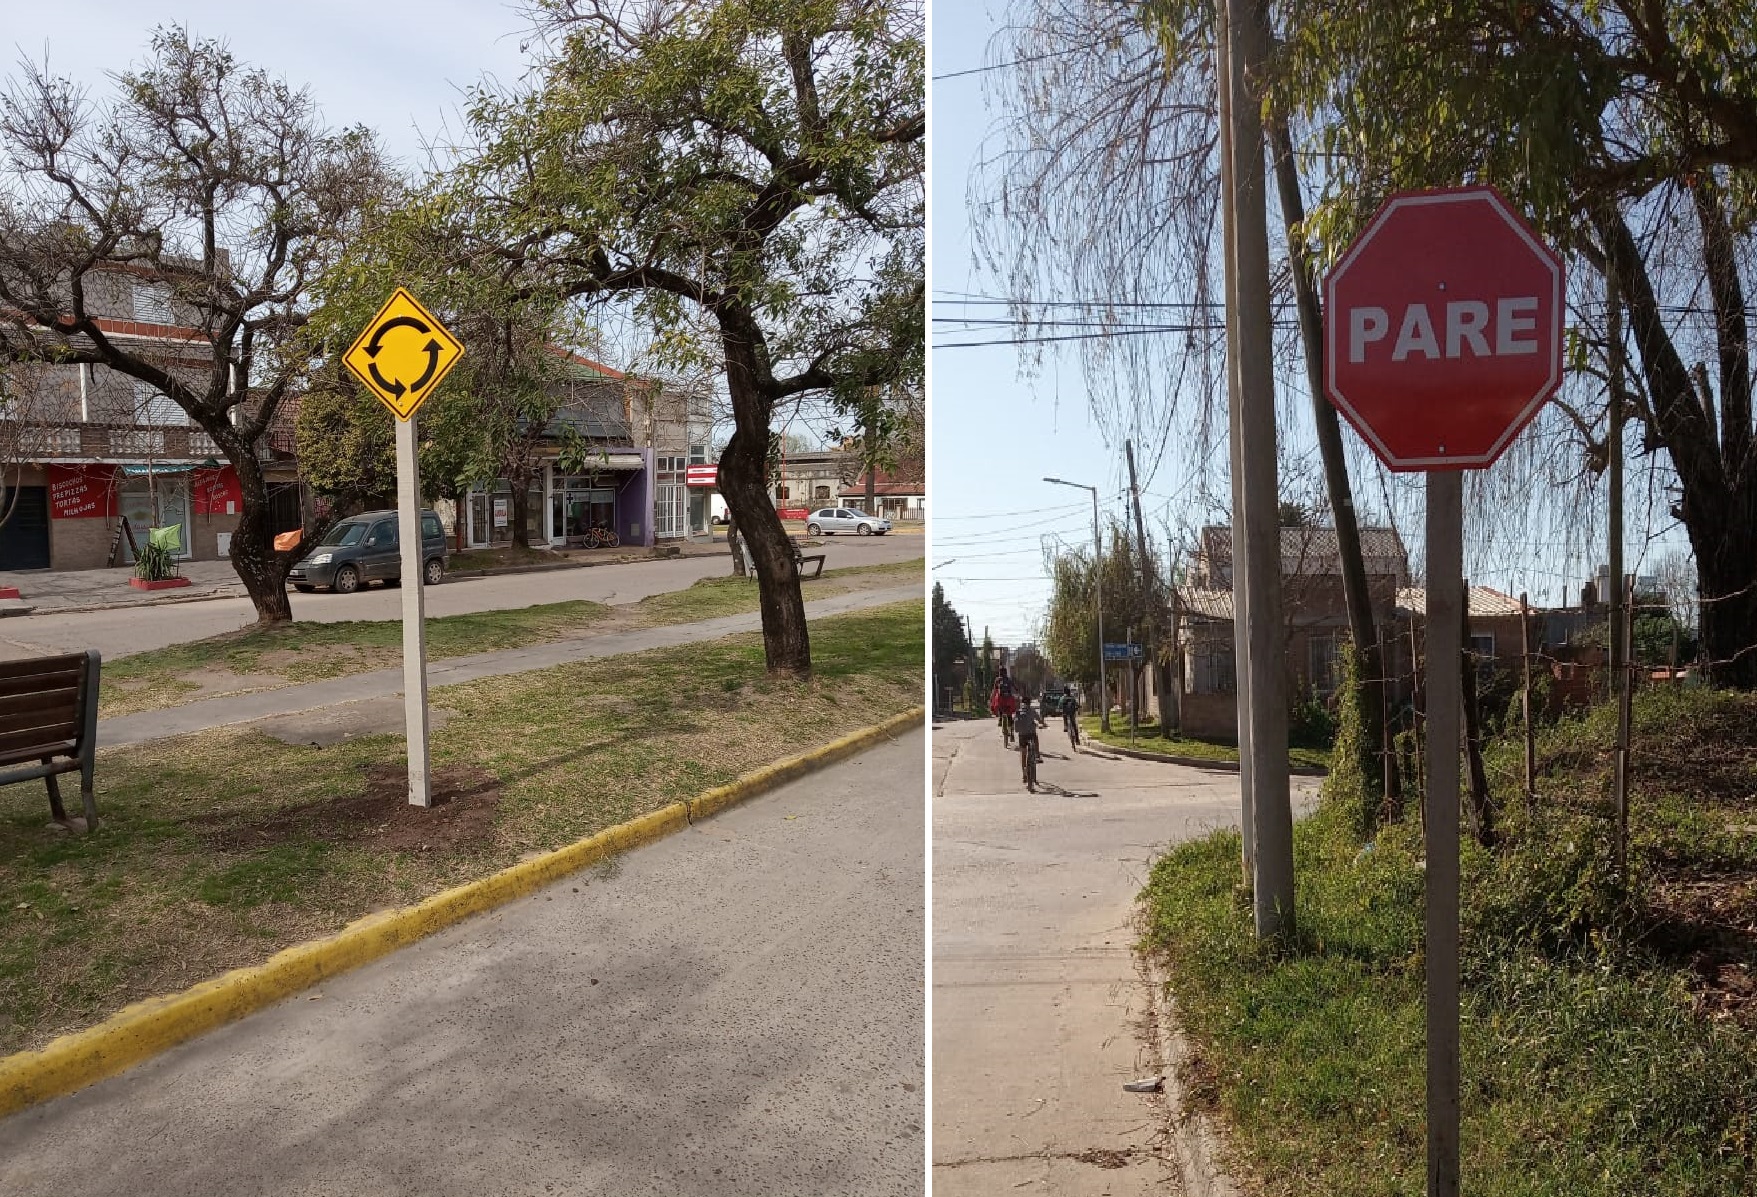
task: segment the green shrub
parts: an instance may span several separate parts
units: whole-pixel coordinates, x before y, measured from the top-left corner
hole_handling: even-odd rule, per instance
[[[1290,713],[1288,733],[1290,747],[1328,749],[1336,737],[1336,719],[1323,697],[1313,690],[1295,702]]]
[[[169,548],[161,544],[149,542],[147,545],[141,546],[136,556],[134,568],[136,576],[146,581],[160,581],[176,576],[178,569],[176,558]]]

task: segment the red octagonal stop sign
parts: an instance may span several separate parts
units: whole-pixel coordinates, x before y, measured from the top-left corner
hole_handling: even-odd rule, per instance
[[[1563,269],[1560,261],[1492,187],[1401,193],[1388,199],[1326,277],[1326,389],[1332,402],[1394,471],[1481,468],[1493,462],[1556,389],[1562,378]]]

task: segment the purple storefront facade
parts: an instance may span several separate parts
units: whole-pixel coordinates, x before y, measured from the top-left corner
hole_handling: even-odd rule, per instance
[[[528,543],[563,548],[587,547],[596,529],[613,529],[622,546],[651,547],[655,542],[654,515],[656,491],[653,450],[625,445],[606,445],[596,451],[585,472],[564,473],[557,462],[546,462],[529,488],[526,509]],[[502,479],[493,488],[481,487],[471,493],[460,515],[463,525],[462,542],[469,548],[487,548],[512,542],[513,505],[510,485]]]

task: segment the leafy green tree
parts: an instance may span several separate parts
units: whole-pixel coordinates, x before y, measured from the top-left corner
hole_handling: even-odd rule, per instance
[[[955,608],[944,597],[943,587],[936,581],[931,595],[931,637],[932,673],[935,680],[934,691],[936,702],[945,687],[950,685],[954,663],[963,659],[968,667],[972,653],[963,620]]]
[[[1052,582],[1050,603],[1041,643],[1051,666],[1059,676],[1093,687],[1099,680],[1095,592],[1098,588],[1090,549],[1059,552],[1047,562]],[[1141,563],[1134,541],[1126,529],[1113,521],[1109,526],[1102,578],[1105,637],[1113,643],[1123,642],[1132,628],[1139,642],[1150,620],[1158,618],[1154,595],[1163,591],[1149,584],[1148,575],[1159,568],[1157,562]],[[1108,698],[1100,706],[1100,715],[1107,718]]]
[[[396,286],[406,286],[437,314],[467,348],[463,359],[416,415],[422,448],[423,487],[429,493],[459,500],[473,484],[507,479],[511,493],[513,543],[529,548],[529,491],[543,465],[545,444],[555,437],[557,414],[569,400],[568,361],[558,350],[590,335],[562,296],[538,283],[522,262],[502,252],[510,232],[494,221],[499,210],[483,200],[461,175],[441,175],[395,190],[374,205],[361,233],[323,278],[312,323],[335,353],[348,346]],[[353,467],[337,455],[374,435],[363,431],[350,440],[311,443],[313,477],[350,473]],[[376,429],[390,416],[379,405],[324,404],[330,418],[349,412]],[[359,391],[344,370],[328,370],[318,376],[326,384],[351,394]]]
[[[529,286],[594,304],[620,303],[663,333],[705,320],[716,336],[736,428],[720,459],[720,486],[757,567],[767,663],[771,671],[806,674],[810,668],[809,641],[791,546],[768,497],[764,469],[776,405],[788,397],[816,392],[851,410],[868,388],[921,377],[924,353],[924,55],[921,5],[915,0],[553,0],[542,5],[553,53],[522,92],[478,94],[467,119],[480,144],[461,169],[469,190],[489,202],[503,260],[519,267]]]

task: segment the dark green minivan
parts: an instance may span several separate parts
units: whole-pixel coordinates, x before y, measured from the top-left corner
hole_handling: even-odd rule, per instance
[[[353,593],[372,580],[395,586],[401,583],[401,559],[398,530],[398,512],[392,509],[361,514],[336,522],[308,555],[296,563],[287,576],[296,590],[307,593],[320,588],[332,589],[337,593]],[[437,514],[427,509],[421,513],[423,540],[423,583],[436,586],[443,579],[448,545],[443,526]]]

